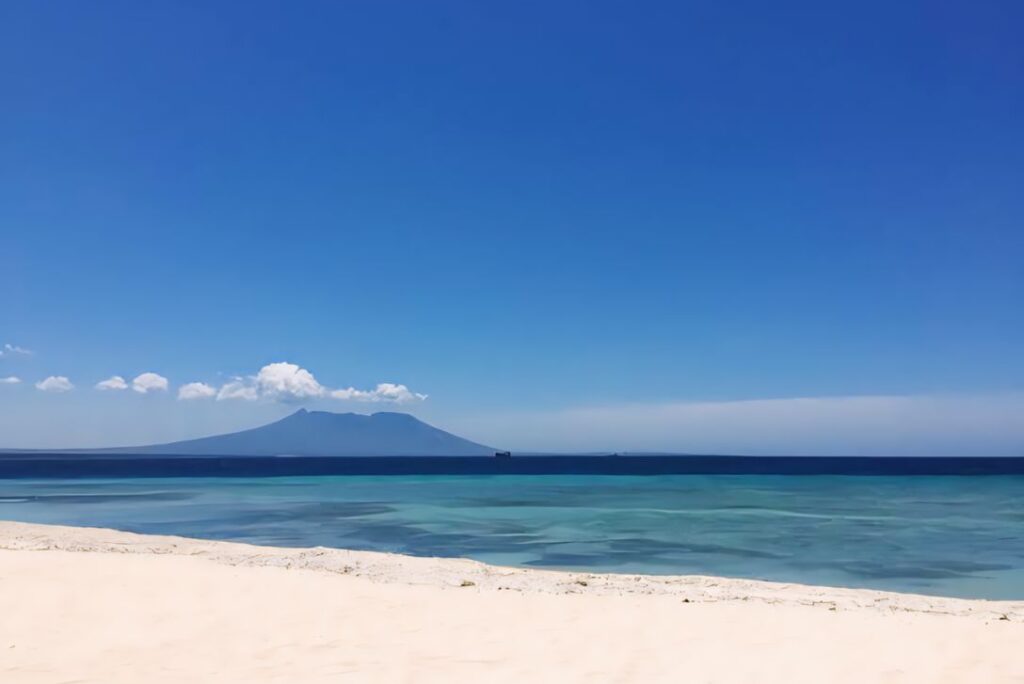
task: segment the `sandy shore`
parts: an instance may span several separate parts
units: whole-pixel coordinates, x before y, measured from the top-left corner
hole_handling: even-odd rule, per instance
[[[87,529],[0,522],[0,681],[6,682],[481,682],[1024,682],[1024,602],[988,602],[703,577],[661,577],[550,572],[493,567],[467,560],[431,559],[329,549],[284,549]]]

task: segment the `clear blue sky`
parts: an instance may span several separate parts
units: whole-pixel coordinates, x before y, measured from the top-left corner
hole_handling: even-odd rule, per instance
[[[0,17],[0,343],[32,350],[0,356],[0,394],[0,447],[148,441],[252,424],[292,409],[294,401],[177,400],[181,384],[200,381],[218,390],[237,375],[247,387],[263,365],[287,361],[309,370],[324,388],[372,389],[387,381],[430,396],[400,407],[478,439],[523,448],[600,448],[599,443],[567,437],[574,412],[802,397],[978,397],[1007,408],[1007,426],[966,425],[962,443],[995,452],[1024,452],[1024,437],[1012,424],[1024,385],[1024,9],[1019,2],[645,2],[395,3],[375,2],[196,2],[4,3]],[[726,440],[701,442],[668,417],[662,441],[633,421],[599,438],[611,448],[758,449]],[[97,391],[94,384],[115,374],[131,381],[145,371],[168,378],[167,392]],[[920,435],[882,440],[863,451],[942,451],[924,422]],[[310,403],[339,410],[374,410],[395,405],[319,398]],[[51,375],[69,378],[73,391],[42,391],[33,385]],[[772,451],[804,448],[781,434]],[[845,433],[824,440],[843,453]]]

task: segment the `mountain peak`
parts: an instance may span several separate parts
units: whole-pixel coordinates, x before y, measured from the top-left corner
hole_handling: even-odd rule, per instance
[[[245,431],[167,444],[116,450],[142,454],[228,456],[263,456],[286,455],[317,456],[476,456],[493,454],[495,449],[462,438],[430,425],[407,413],[384,411],[368,414],[313,411],[301,408],[278,421]]]

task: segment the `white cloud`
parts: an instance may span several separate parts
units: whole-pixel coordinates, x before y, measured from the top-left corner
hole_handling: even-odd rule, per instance
[[[350,387],[346,389],[340,389],[330,392],[330,396],[335,399],[365,402],[382,402],[405,403],[426,400],[429,395],[411,392],[404,384],[380,383],[372,390],[360,390]]]
[[[4,377],[0,378],[0,384],[17,384],[21,382],[20,378],[13,376]]]
[[[309,371],[294,364],[282,362],[265,365],[257,374],[255,382],[261,396],[287,401],[294,400],[300,400],[324,396],[326,390],[314,377]]]
[[[36,383],[35,386],[38,390],[49,392],[55,392],[60,393],[72,390],[74,386],[66,376],[50,376]]]
[[[237,377],[224,384],[217,393],[217,400],[234,399],[250,400],[265,399],[288,402],[325,398],[366,402],[382,402],[405,403],[425,400],[428,395],[412,392],[403,384],[381,383],[371,390],[360,390],[353,388],[331,390],[320,383],[311,372],[295,364],[284,362],[277,362],[263,366],[256,375],[245,378]]]
[[[12,355],[32,355],[33,353],[31,350],[7,343],[0,350],[0,357]]]
[[[128,386],[124,378],[117,375],[115,375],[105,380],[100,382],[95,385],[95,389],[103,391],[116,390],[126,390]]]
[[[180,387],[178,391],[178,400],[189,400],[207,398],[215,396],[218,394],[217,390],[213,387],[207,384],[200,382],[191,382]]]
[[[255,386],[241,378],[235,378],[222,386],[218,392],[216,398],[218,401],[235,399],[242,400],[253,401],[259,398],[258,392]]]
[[[152,372],[145,372],[136,377],[132,382],[132,389],[137,392],[144,394],[156,391],[167,391],[169,385],[167,378]]]

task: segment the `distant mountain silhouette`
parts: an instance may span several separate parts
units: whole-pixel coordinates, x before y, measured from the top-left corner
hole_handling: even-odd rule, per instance
[[[371,415],[300,410],[274,423],[244,431],[159,445],[97,450],[91,452],[194,456],[271,456],[284,455],[307,456],[470,456],[493,455],[494,449],[462,438],[429,425],[408,414],[392,412],[379,412]]]

